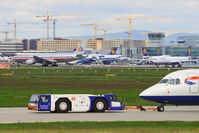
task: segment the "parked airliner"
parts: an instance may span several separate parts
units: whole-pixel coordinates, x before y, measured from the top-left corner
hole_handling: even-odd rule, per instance
[[[165,104],[182,105],[199,105],[199,69],[190,69],[186,70],[181,70],[174,72],[171,73],[167,75],[162,79],[161,78],[160,82],[148,88],[141,93],[140,94],[139,96],[142,98],[159,103],[161,104],[161,105],[157,107],[157,110],[161,112],[165,111],[164,110],[164,106]]]
[[[195,59],[192,59],[190,55],[191,51],[191,47],[188,47],[187,51],[185,55],[186,56],[172,56],[168,55],[154,56],[149,56],[145,48],[142,48],[143,59],[140,63],[140,64],[142,63],[156,65],[158,67],[160,65],[164,65],[166,66],[171,65],[173,67],[178,66],[176,67],[181,67],[183,63],[187,62],[191,62],[196,63],[199,61]]]
[[[77,64],[89,64],[93,63],[104,64],[111,64],[113,62],[118,60],[121,56],[122,55],[118,52],[120,52],[120,48],[118,47],[113,47],[110,52],[109,54],[94,54],[82,55],[86,58],[83,58],[69,62],[68,63],[72,65]]]
[[[64,62],[66,63],[71,61],[76,60],[79,58],[82,58],[81,53],[82,50],[83,52],[83,48],[80,47],[76,49],[74,53],[27,53],[19,54],[13,57],[12,60],[17,63],[32,65],[38,63],[42,64],[42,66],[49,66],[47,65],[57,66],[57,63],[60,62]]]

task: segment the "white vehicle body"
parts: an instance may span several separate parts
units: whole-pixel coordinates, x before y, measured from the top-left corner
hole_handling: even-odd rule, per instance
[[[43,95],[37,94],[33,94],[30,100],[28,107],[28,109],[42,111],[60,112],[77,111],[88,111],[103,112],[106,110],[123,110],[124,106],[123,107],[122,103],[117,101],[116,95],[109,94],[107,95],[101,95],[81,94],[47,94]]]

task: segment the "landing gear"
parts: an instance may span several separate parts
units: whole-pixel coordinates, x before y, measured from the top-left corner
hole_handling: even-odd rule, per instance
[[[53,64],[51,65],[55,67],[59,66],[55,63]]]
[[[160,112],[164,112],[164,105],[161,105],[157,107],[157,111]]]

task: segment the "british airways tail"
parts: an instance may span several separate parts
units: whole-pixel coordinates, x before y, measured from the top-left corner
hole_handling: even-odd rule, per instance
[[[191,47],[190,45],[187,49],[185,56],[190,56],[191,52]]]
[[[142,56],[149,56],[146,49],[143,47],[142,48]]]

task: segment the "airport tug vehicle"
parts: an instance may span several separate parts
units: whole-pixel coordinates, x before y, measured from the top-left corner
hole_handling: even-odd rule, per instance
[[[116,95],[110,94],[101,95],[81,94],[33,94],[30,99],[28,106],[28,110],[47,111],[61,113],[65,113],[70,111],[73,112],[79,111],[82,112],[104,112],[107,110],[123,110],[126,108],[125,107],[124,103],[118,101],[118,97]]]

